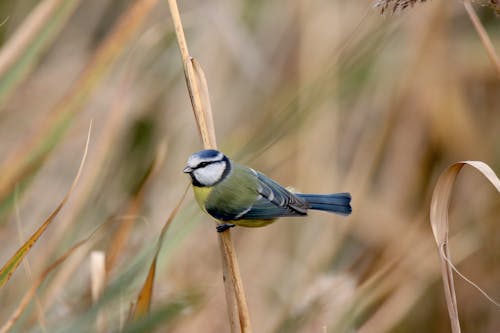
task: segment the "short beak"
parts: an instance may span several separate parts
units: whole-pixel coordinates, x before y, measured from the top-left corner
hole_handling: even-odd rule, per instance
[[[185,173],[191,173],[193,170],[191,167],[187,166],[183,169],[184,174]]]

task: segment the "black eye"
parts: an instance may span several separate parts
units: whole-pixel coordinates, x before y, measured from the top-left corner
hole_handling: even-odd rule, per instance
[[[206,166],[210,163],[206,162],[202,162],[198,164],[197,168],[201,168]]]

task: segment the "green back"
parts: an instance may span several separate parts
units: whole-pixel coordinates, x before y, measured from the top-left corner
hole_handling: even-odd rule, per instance
[[[233,217],[243,212],[254,204],[259,196],[258,189],[258,181],[256,175],[248,168],[233,163],[231,173],[222,181],[214,186],[205,205],[208,212],[215,209],[220,217],[229,216]]]

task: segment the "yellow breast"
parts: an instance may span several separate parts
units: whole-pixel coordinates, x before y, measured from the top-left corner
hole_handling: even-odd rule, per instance
[[[193,190],[195,198],[199,205],[202,210],[206,213],[205,204],[212,190],[212,187],[203,187],[193,186]]]

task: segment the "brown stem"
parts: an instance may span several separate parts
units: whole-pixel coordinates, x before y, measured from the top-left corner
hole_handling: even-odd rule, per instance
[[[500,76],[500,59],[497,54],[489,36],[476,13],[470,1],[471,0],[464,0],[464,6],[483,44],[486,50],[488,55],[496,70],[498,76]]]
[[[180,16],[176,0],[168,0],[170,10],[180,51],[182,57],[187,85],[194,113],[203,144],[206,149],[217,147],[214,127],[206,81],[201,67],[189,54]],[[231,240],[230,230],[218,234],[223,268],[223,278],[225,289],[228,312],[230,322],[231,332],[252,333],[248,308],[235,250]]]

